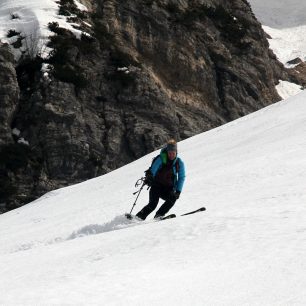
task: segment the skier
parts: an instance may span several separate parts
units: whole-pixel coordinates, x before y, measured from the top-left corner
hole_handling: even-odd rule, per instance
[[[145,183],[151,187],[149,194],[149,203],[140,211],[135,215],[144,221],[148,215],[157,207],[160,198],[166,201],[163,204],[156,213],[154,218],[162,218],[173,206],[180,196],[185,180],[185,167],[183,162],[177,155],[177,142],[172,138],[161,151],[159,156],[155,158],[149,170],[146,171]]]

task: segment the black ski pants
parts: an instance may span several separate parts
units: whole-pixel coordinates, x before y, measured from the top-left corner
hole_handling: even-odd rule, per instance
[[[160,207],[156,213],[155,217],[162,216],[163,216],[172,208],[176,201],[176,199],[170,196],[174,188],[170,187],[166,187],[159,184],[154,184],[151,188],[149,194],[149,203],[140,211],[136,214],[136,216],[144,220],[145,220],[148,215],[153,211],[155,210],[161,197],[164,201],[165,200],[164,204]]]

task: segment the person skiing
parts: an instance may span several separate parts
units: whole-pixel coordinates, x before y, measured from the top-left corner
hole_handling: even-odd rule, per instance
[[[161,150],[160,155],[155,158],[149,170],[146,171],[145,184],[151,187],[149,194],[149,203],[139,211],[136,216],[144,221],[148,215],[156,209],[160,198],[166,200],[156,213],[154,218],[162,218],[174,205],[179,198],[182,191],[185,179],[185,168],[184,163],[177,155],[177,144],[174,139],[170,139],[165,147]]]

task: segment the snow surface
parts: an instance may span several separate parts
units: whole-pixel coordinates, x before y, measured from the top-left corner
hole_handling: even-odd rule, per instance
[[[0,0],[0,39],[2,42],[13,43],[17,37],[7,38],[8,30],[14,30],[21,33],[21,35],[27,39],[27,46],[33,47],[32,45],[38,45],[37,49],[45,56],[48,56],[50,50],[47,50],[45,46],[49,36],[54,34],[48,29],[48,23],[53,22],[58,22],[59,26],[66,28],[73,32],[76,36],[80,36],[81,32],[68,23],[66,17],[58,15],[59,6],[56,0]],[[75,2],[79,9],[86,10],[86,7],[77,1]],[[20,56],[21,52],[17,49],[13,49],[16,59]],[[23,48],[27,48],[25,45]]]
[[[134,183],[149,165],[156,152],[106,175],[69,187],[51,192],[30,204],[0,216],[0,305],[240,305],[299,305],[306,306],[306,205],[306,102],[306,93],[302,93],[225,125],[179,143],[179,154],[186,163],[187,174],[186,183],[181,197],[171,212],[181,214],[206,205],[207,211],[192,215],[159,222],[153,222],[150,215],[146,222],[129,222],[122,215],[130,210],[134,201]],[[142,208],[147,202],[148,193],[145,189],[140,197],[134,212]]]
[[[263,28],[273,39],[269,39],[270,46],[281,62],[285,64],[289,61],[298,57],[305,61],[306,59],[306,12],[306,0],[249,0],[249,1],[256,16],[263,26]]]
[[[286,63],[294,59],[299,58],[306,62],[306,0],[268,0],[249,0],[253,11],[260,22],[262,23],[264,31],[270,35],[271,39],[269,39],[270,48],[273,50],[277,57],[286,67],[291,68],[297,65],[288,64]],[[280,84],[275,87],[281,97],[285,99],[298,93],[302,90],[299,85],[280,80]]]
[[[123,214],[130,210],[135,199],[133,184],[149,166],[154,153],[106,175],[77,185],[51,192],[29,205],[0,216],[0,305],[274,305],[306,305],[306,244],[306,206],[306,153],[306,94],[302,92],[296,96],[208,132],[179,143],[179,154],[186,163],[187,173],[186,185],[180,199],[171,212],[181,214],[206,205],[208,211],[156,223],[149,218],[144,223],[127,221]],[[284,62],[298,56],[305,58],[305,2],[296,0],[250,0],[256,15],[272,38],[270,44],[277,56]],[[50,34],[47,26],[48,22],[57,21],[61,26],[71,28],[65,18],[57,15],[58,5],[50,0],[0,0],[0,38],[4,40],[9,29],[21,31],[29,37],[46,37]],[[145,189],[140,197],[135,212],[142,208],[147,202],[148,193]],[[281,82],[277,90],[292,90],[294,86]],[[11,19],[12,14],[20,18]]]
[[[301,86],[287,81],[282,81],[281,79],[279,83],[276,87],[278,94],[283,98],[281,99],[286,99],[301,92],[303,90]]]

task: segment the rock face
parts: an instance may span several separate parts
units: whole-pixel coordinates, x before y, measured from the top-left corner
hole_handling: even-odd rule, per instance
[[[163,0],[115,0],[103,1],[91,1],[93,11],[84,18],[93,25],[85,30],[91,33],[92,38],[83,35],[79,41],[70,33],[53,25],[53,30],[56,34],[51,42],[54,51],[47,63],[38,58],[16,64],[18,84],[12,58],[5,46],[0,46],[0,95],[1,99],[0,122],[1,191],[4,186],[7,191],[0,194],[3,211],[22,205],[50,190],[85,180],[103,174],[127,163],[159,147],[170,137],[180,140],[202,132],[247,114],[279,100],[275,87],[279,79],[288,79],[287,73],[269,48],[265,34],[252,13],[249,4],[244,0],[169,1]],[[52,70],[47,74],[41,71],[42,64],[49,64]]]
[[[19,88],[16,76],[16,72],[14,66],[14,58],[9,49],[9,46],[0,43],[0,211],[7,209],[5,201],[8,196],[17,192],[17,188],[14,187],[14,183],[9,179],[12,174],[10,170],[10,164],[8,161],[9,149],[15,145],[12,136],[11,123],[17,104],[18,106],[19,92]]]
[[[0,43],[0,99],[1,103],[0,122],[0,145],[12,142],[12,134],[10,126],[10,123],[12,119],[15,108],[18,103],[19,93],[19,87],[17,82],[16,73],[14,66],[14,58],[9,49],[9,46]]]

